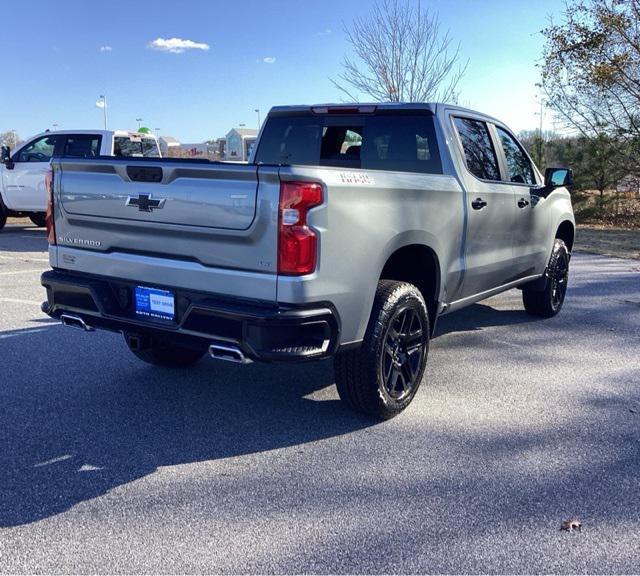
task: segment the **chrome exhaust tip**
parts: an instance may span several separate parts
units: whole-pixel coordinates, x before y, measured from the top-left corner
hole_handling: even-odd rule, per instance
[[[236,363],[245,364],[251,363],[253,361],[246,357],[240,349],[239,347],[233,345],[211,344],[209,347],[209,354],[212,358]]]
[[[66,314],[62,314],[60,317],[62,324],[69,327],[80,329],[86,332],[94,331],[94,328],[86,324],[82,318],[75,316]]]

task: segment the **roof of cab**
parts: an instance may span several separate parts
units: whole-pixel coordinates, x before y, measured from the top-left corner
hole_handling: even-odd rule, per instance
[[[434,105],[430,103],[409,103],[387,102],[355,102],[351,103],[323,103],[308,105],[297,105],[275,106],[271,108],[270,112],[283,112],[294,111],[298,112],[311,111],[312,109],[333,108],[368,108],[373,107],[386,110],[401,109],[409,110],[413,109],[420,110],[428,110],[435,113]]]
[[[313,109],[332,108],[367,108],[372,107],[383,110],[427,110],[434,114],[441,108],[484,118],[489,121],[503,124],[499,120],[481,112],[460,106],[446,103],[434,102],[353,102],[351,103],[328,103],[305,105],[275,106],[271,108],[270,113],[281,114],[289,112],[307,112]]]

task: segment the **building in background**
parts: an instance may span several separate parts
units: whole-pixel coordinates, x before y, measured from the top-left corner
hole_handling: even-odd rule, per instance
[[[225,160],[246,161],[248,160],[252,149],[257,139],[257,129],[233,128],[226,135]]]
[[[163,156],[171,156],[173,152],[180,148],[180,142],[173,137],[169,136],[160,136],[159,141],[160,149]]]
[[[180,156],[197,157],[208,157],[211,152],[213,151],[213,147],[206,143],[184,143],[179,145],[179,149],[181,153]]]
[[[226,138],[222,137],[209,141],[213,148],[213,155],[216,160],[224,160],[226,157]]]

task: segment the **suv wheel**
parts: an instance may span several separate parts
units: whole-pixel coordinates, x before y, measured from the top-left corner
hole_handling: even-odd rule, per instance
[[[206,351],[179,346],[153,338],[143,347],[135,347],[130,344],[134,340],[129,333],[124,333],[124,337],[131,352],[140,359],[150,364],[158,366],[173,368],[187,367],[196,363],[202,358]],[[137,337],[135,340],[140,341]]]
[[[561,310],[566,294],[568,279],[570,255],[564,241],[556,238],[548,266],[545,272],[546,277],[546,283],[543,290],[535,290],[531,288],[523,287],[522,293],[525,310],[530,314],[548,318],[555,316]]]
[[[385,420],[397,415],[411,403],[420,385],[426,364],[429,345],[430,328],[427,307],[419,290],[411,283],[383,280],[378,285],[372,312],[363,342],[359,348],[339,353],[334,359],[336,384],[341,400],[355,410]]]
[[[29,217],[33,224],[37,226],[38,227],[46,227],[46,214],[44,213],[32,213]]]
[[[1,231],[4,227],[6,223],[7,219],[7,211],[5,207],[1,197],[0,198],[0,229]]]

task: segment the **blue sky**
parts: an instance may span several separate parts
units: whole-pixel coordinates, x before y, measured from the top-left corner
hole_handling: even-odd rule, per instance
[[[257,125],[256,107],[264,115],[272,105],[340,101],[342,97],[329,80],[338,75],[343,55],[349,50],[343,31],[356,16],[366,15],[373,3],[367,0],[272,0],[218,1],[112,0],[97,2],[35,0],[3,6],[0,52],[3,56],[0,90],[0,131],[15,129],[24,138],[57,124],[61,128],[101,128],[102,112],[94,105],[99,95],[105,93],[109,103],[109,128],[136,128],[136,118],[141,117],[144,125],[185,142],[196,142],[222,135],[241,122],[252,128]],[[443,28],[449,28],[452,36],[461,43],[461,56],[470,63],[461,87],[461,103],[501,118],[515,130],[535,127],[539,123],[536,84],[543,39],[538,32],[562,7],[562,0],[430,0],[422,3],[439,13]],[[164,43],[155,50],[148,45],[159,38],[188,40],[198,45],[177,53]],[[547,116],[545,128],[552,128]]]

